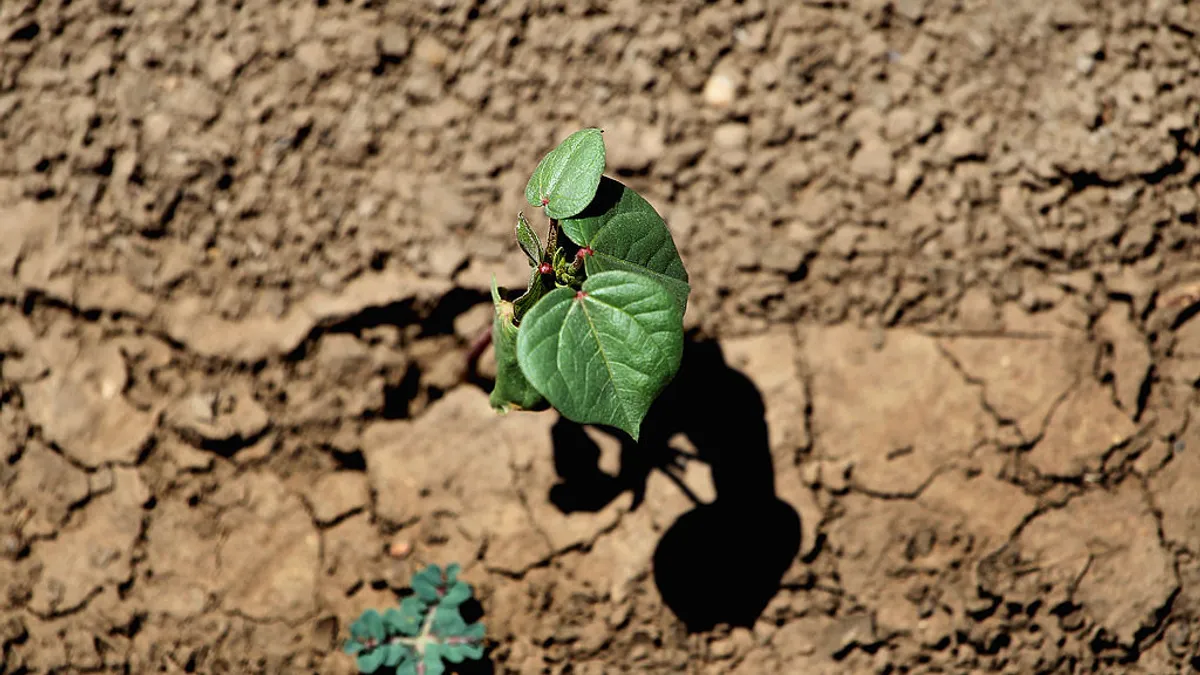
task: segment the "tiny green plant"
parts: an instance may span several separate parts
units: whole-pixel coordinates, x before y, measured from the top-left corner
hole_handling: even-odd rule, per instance
[[[545,244],[522,213],[517,216],[516,239],[532,270],[526,292],[511,302],[503,299],[493,278],[492,295],[495,308],[492,337],[497,361],[496,382],[489,401],[497,411],[556,409],[561,415],[582,424],[601,424],[621,429],[637,441],[642,421],[651,405],[679,370],[683,348],[683,318],[690,292],[688,276],[666,223],[644,198],[620,182],[603,175],[606,157],[601,129],[587,128],[571,134],[539,162],[525,189],[527,203],[543,210],[549,221]]]
[[[460,614],[460,605],[472,598],[472,588],[458,578],[460,565],[450,564],[444,571],[434,564],[413,575],[411,586],[414,594],[402,599],[398,608],[389,608],[382,614],[374,609],[367,609],[350,627],[350,639],[344,644],[344,652],[354,656],[360,673],[390,672],[399,675],[440,675],[446,671],[445,662],[456,663],[483,658],[484,626],[479,622],[468,624]]]

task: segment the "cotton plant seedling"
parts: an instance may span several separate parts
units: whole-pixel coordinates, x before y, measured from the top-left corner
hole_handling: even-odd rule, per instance
[[[645,199],[622,183],[603,175],[606,157],[601,129],[589,128],[572,133],[540,161],[526,186],[525,197],[531,206],[542,209],[549,222],[545,244],[522,214],[517,215],[516,239],[532,270],[527,291],[511,302],[503,299],[493,277],[492,294],[495,310],[492,333],[498,374],[489,402],[497,411],[555,409],[562,415],[580,424],[601,424],[621,429],[637,441],[645,413],[679,369],[683,347],[683,317],[690,292],[688,276],[666,223]]]
[[[367,609],[350,627],[350,639],[344,644],[344,652],[355,657],[359,673],[394,673],[398,675],[440,675],[446,671],[446,662],[455,664],[482,658],[485,629],[481,623],[467,623],[460,614],[460,606],[472,597],[472,587],[457,578],[461,566],[452,563],[443,571],[436,564],[414,574],[411,585],[415,595],[403,598],[398,608],[389,608],[382,614],[374,609]]]

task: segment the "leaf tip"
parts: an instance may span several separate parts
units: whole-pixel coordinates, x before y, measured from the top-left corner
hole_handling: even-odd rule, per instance
[[[633,425],[629,428],[625,430],[630,436],[635,443],[639,441],[640,437],[640,423],[638,423]]]

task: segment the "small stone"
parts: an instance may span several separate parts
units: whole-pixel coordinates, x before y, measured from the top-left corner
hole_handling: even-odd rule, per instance
[[[910,107],[902,107],[891,110],[887,115],[884,126],[885,133],[888,139],[895,140],[906,138],[915,133],[918,127],[919,117],[917,111]]]
[[[966,126],[953,127],[946,135],[941,146],[941,153],[950,160],[955,161],[982,156],[986,154],[979,134],[974,130]]]
[[[233,75],[240,65],[235,57],[223,49],[217,49],[211,56],[208,62],[206,71],[209,78],[214,84],[225,84]]]
[[[323,75],[331,71],[334,66],[325,45],[318,41],[310,41],[302,44],[295,49],[295,58],[308,69],[319,75]]]
[[[1081,32],[1075,43],[1076,52],[1081,55],[1093,56],[1100,52],[1104,46],[1104,41],[1099,31],[1094,28],[1089,28]]]
[[[411,40],[408,32],[406,28],[400,25],[394,24],[390,24],[382,33],[379,39],[379,51],[383,56],[391,58],[399,58],[404,56],[408,51],[411,45]]]
[[[717,127],[713,134],[713,142],[716,147],[724,151],[741,151],[745,149],[749,138],[749,125],[738,123],[726,123]]]
[[[801,479],[805,485],[814,488],[821,484],[822,468],[821,463],[809,461],[804,463],[801,467]]]
[[[838,619],[834,628],[827,633],[824,651],[829,654],[834,654],[842,651],[852,646],[869,646],[875,644],[877,640],[872,619],[868,614],[852,614]]]
[[[912,192],[918,181],[922,177],[924,170],[924,165],[921,159],[915,158],[911,158],[898,166],[895,177],[895,188],[903,195],[908,195]]]
[[[423,37],[418,41],[413,49],[413,55],[416,59],[436,68],[441,66],[446,62],[449,57],[451,52],[444,44],[432,37]]]
[[[702,95],[705,103],[711,107],[722,109],[730,106],[738,94],[739,84],[730,73],[722,72],[716,72],[710,76],[705,84]]]
[[[148,145],[152,146],[160,144],[168,138],[171,130],[171,124],[170,117],[161,113],[151,113],[144,118],[142,129],[142,139]]]
[[[895,11],[901,16],[911,21],[916,21],[923,18],[926,4],[926,0],[897,0],[894,4]]]
[[[894,173],[894,166],[891,148],[877,135],[872,132],[864,135],[857,151],[851,161],[851,170],[856,174],[862,177],[886,183],[892,180]]]
[[[389,546],[388,551],[388,555],[395,559],[402,560],[408,557],[412,550],[412,545],[409,540],[400,538],[393,541]]]
[[[197,393],[180,400],[168,410],[167,419],[185,439],[197,446],[202,446],[206,443],[224,443],[235,442],[244,446],[256,441],[270,424],[269,415],[248,389],[237,388],[232,390],[218,393]]]
[[[1177,217],[1181,218],[1195,215],[1200,204],[1200,199],[1197,194],[1192,188],[1186,187],[1181,187],[1168,195],[1167,200]]]

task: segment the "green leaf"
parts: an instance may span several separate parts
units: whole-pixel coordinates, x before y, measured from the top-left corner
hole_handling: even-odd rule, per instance
[[[460,564],[456,563],[451,563],[445,568],[444,575],[445,582],[447,585],[451,585],[455,584],[462,569]]]
[[[437,574],[436,581],[423,573],[414,576],[412,582],[411,586],[417,597],[426,602],[431,603],[437,602],[440,596],[437,591],[437,586],[440,581],[440,570]]]
[[[464,582],[457,582],[451,586],[441,601],[441,606],[456,607],[460,605],[471,598],[472,592],[470,586]]]
[[[420,661],[414,658],[414,659],[405,660],[396,668],[396,675],[417,675],[417,665]]]
[[[393,607],[385,612],[383,619],[389,635],[398,634],[408,636],[414,636],[418,634],[426,607],[424,602],[416,596],[409,596],[401,600],[399,611]]]
[[[493,343],[497,369],[495,383],[489,398],[491,407],[500,412],[506,412],[512,409],[523,410],[540,410],[548,407],[546,400],[529,382],[521,371],[518,363],[516,347],[518,329],[513,322],[514,305],[501,300],[494,276],[492,282],[492,296],[495,308],[493,326]]]
[[[364,611],[356,621],[352,623],[350,630],[352,636],[360,640],[367,639],[382,640],[385,636],[384,623],[382,618],[378,611],[372,608]]]
[[[550,290],[547,283],[537,266],[531,270],[530,281],[526,292],[511,303],[513,308],[512,322],[516,325],[521,321],[525,313],[542,297]],[[498,296],[493,295],[494,299]]]
[[[522,214],[518,214],[518,223],[516,227],[516,233],[518,244],[527,257],[531,266],[537,267],[542,260],[543,254],[543,249],[539,238],[536,233]]]
[[[386,650],[384,661],[384,665],[390,668],[395,668],[407,658],[412,657],[412,650],[407,646],[402,644],[395,643],[386,645],[383,649]]]
[[[423,661],[425,666],[424,675],[442,675],[445,671],[445,665],[442,659],[442,646],[435,643],[428,646],[425,651]]]
[[[357,654],[364,649],[364,645],[357,641],[353,640],[349,640],[344,643],[343,648],[344,653],[351,655]]]
[[[432,629],[433,633],[443,638],[462,635],[461,634],[469,628],[466,623],[462,618],[457,606],[441,604],[437,607]]]
[[[427,607],[424,601],[415,595],[403,598],[400,603],[400,615],[390,627],[399,634],[410,636],[416,636],[420,631],[421,626]]]
[[[469,624],[462,632],[462,636],[470,640],[478,641],[482,641],[486,633],[484,624],[480,622]]]
[[[479,639],[461,638],[455,638],[443,644],[442,650],[444,658],[452,663],[460,663],[466,660],[474,660],[482,658],[485,650],[481,642],[482,634]]]
[[[682,311],[674,296],[653,279],[630,271],[607,271],[588,277],[579,293],[567,288],[554,289],[528,312],[517,339],[518,360],[525,376],[563,416],[582,424],[604,424],[624,430],[635,440],[639,439],[641,422],[654,400],[679,369],[683,347]]]
[[[663,284],[678,300],[681,310],[685,311],[690,290],[688,276],[667,225],[649,202],[634,191],[616,180],[604,177],[593,201],[581,214],[561,222],[562,230],[577,244],[592,249],[593,253],[585,258],[585,268],[589,275],[612,270],[626,270],[646,275]]]
[[[585,208],[593,199],[605,167],[605,150],[601,129],[588,128],[573,133],[543,158],[534,171],[526,187],[525,195],[529,204],[536,207],[544,206],[547,217],[558,219],[574,216]]]
[[[400,610],[396,608],[389,608],[384,612],[382,617],[386,633],[391,634],[400,633],[405,623],[404,617],[404,613]]]
[[[383,663],[386,655],[384,648],[377,648],[368,652],[362,652],[357,656],[356,663],[358,668],[361,673],[374,673]]]

